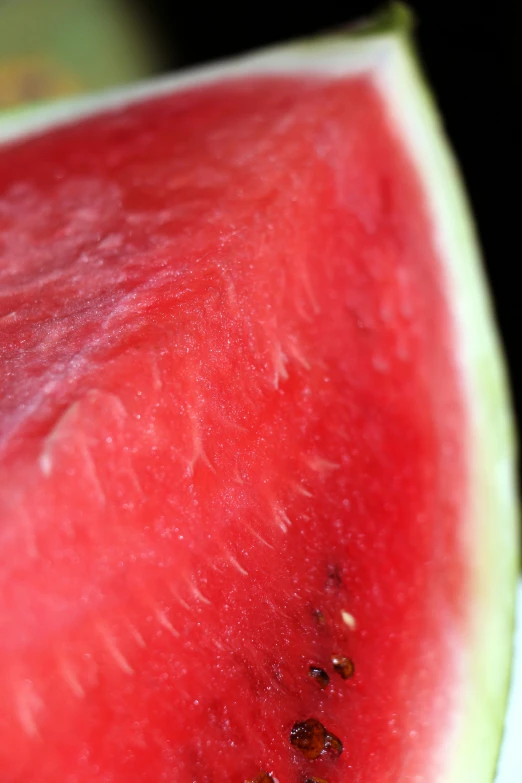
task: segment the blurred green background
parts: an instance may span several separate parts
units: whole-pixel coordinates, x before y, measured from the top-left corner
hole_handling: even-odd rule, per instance
[[[113,85],[133,81],[160,70],[161,64],[151,26],[147,25],[144,9],[121,0],[0,0],[0,108],[11,108],[17,104],[106,88]]]

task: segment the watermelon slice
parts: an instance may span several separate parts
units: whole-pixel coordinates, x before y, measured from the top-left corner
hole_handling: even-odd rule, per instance
[[[291,45],[152,84],[2,119],[0,128],[1,390],[0,449],[0,777],[3,783],[244,783],[393,783],[479,783],[493,779],[508,685],[517,558],[512,426],[502,361],[460,181],[437,115],[416,67],[405,24],[394,23]]]

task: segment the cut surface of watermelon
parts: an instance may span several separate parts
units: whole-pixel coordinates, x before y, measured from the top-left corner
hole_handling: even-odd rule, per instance
[[[353,783],[490,781],[493,776],[507,691],[516,560],[511,434],[501,363],[457,176],[401,30],[362,38],[338,37],[284,48],[167,82],[4,121],[0,154],[1,413],[0,428],[0,774],[7,783],[118,783],[254,781]]]

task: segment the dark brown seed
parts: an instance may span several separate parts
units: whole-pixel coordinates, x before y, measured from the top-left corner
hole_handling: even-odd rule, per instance
[[[354,674],[355,669],[354,664],[352,659],[348,657],[340,655],[332,655],[332,662],[334,670],[345,680],[351,678]]]
[[[306,759],[314,760],[327,751],[337,755],[341,755],[343,748],[341,741],[334,735],[327,731],[323,725],[317,719],[311,718],[303,722],[296,722],[293,726],[290,735],[290,741],[294,748],[300,751]]]
[[[326,621],[326,619],[322,611],[318,609],[314,609],[313,614],[314,618],[318,625],[325,625]]]
[[[342,586],[342,582],[341,571],[337,565],[329,565],[328,569],[326,585],[327,589],[335,592],[339,590]]]
[[[262,772],[255,780],[245,781],[245,783],[274,783],[274,780],[272,776],[265,772]]]
[[[343,746],[341,740],[333,734],[327,732],[325,739],[325,750],[330,752],[337,756],[343,752]]]
[[[310,777],[306,779],[305,783],[329,783],[326,779],[318,777]]]
[[[302,722],[295,722],[291,730],[290,737],[290,741],[293,747],[301,752],[305,758],[312,760],[317,758],[324,752],[327,733],[325,727],[317,720],[312,718]]]
[[[329,676],[326,671],[321,668],[311,665],[309,668],[309,675],[318,685],[321,689],[325,689],[329,683]]]

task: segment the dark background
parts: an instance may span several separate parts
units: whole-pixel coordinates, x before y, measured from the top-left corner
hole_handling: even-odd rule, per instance
[[[474,211],[510,369],[518,418],[522,420],[522,364],[519,346],[521,298],[517,284],[522,223],[520,190],[522,169],[519,148],[522,132],[522,0],[475,3],[439,0],[424,3],[410,2],[416,17],[416,39],[422,62],[441,109],[449,136],[459,159]],[[303,3],[230,2],[219,0],[212,2],[153,0],[132,0],[148,18],[161,47],[164,69],[169,70],[236,54],[240,52],[297,36],[312,34],[370,14],[382,7],[382,3],[347,0],[341,3],[325,0]]]

